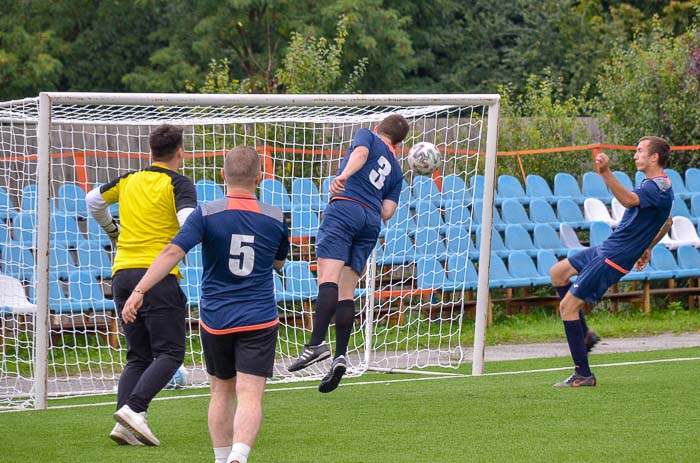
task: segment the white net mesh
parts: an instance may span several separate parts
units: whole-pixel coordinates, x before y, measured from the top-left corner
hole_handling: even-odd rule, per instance
[[[398,113],[409,119],[410,131],[402,153],[419,140],[435,143],[443,154],[443,165],[433,177],[412,175],[403,161],[405,184],[396,216],[383,227],[380,240],[356,292],[357,317],[349,351],[350,373],[357,375],[369,368],[453,367],[462,361],[461,336],[462,317],[476,289],[473,236],[474,202],[480,200],[472,186],[485,145],[487,105],[354,106],[344,105],[301,106],[173,106],[147,105],[53,105],[51,117],[51,183],[49,305],[50,323],[48,396],[90,394],[114,391],[125,360],[125,344],[119,332],[111,294],[111,250],[108,238],[87,212],[84,198],[86,191],[123,173],[149,166],[148,134],[153,127],[165,122],[185,126],[187,158],[183,172],[195,182],[199,203],[221,197],[225,192],[219,172],[227,149],[242,144],[256,147],[263,157],[264,177],[257,196],[263,201],[279,206],[289,221],[292,247],[284,271],[275,277],[281,324],[274,381],[288,381],[323,374],[327,365],[314,366],[292,376],[285,368],[308,340],[317,291],[314,241],[328,197],[328,185],[358,128],[370,128],[389,114]],[[0,407],[32,405],[32,331],[36,243],[37,99],[0,104],[0,195],[9,198],[6,207],[0,202],[0,272],[21,283],[30,308],[14,309],[2,302],[2,358],[0,362]],[[197,247],[186,256],[181,284],[189,300],[191,316],[186,363],[189,384],[200,385],[206,381],[198,332],[199,283],[202,275],[201,249]],[[118,205],[111,212],[118,217]],[[332,329],[328,341],[335,341]]]

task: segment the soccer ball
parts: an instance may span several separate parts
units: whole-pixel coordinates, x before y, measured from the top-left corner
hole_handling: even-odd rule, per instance
[[[181,365],[170,380],[165,387],[165,389],[178,389],[182,388],[186,385],[188,381],[189,373],[187,369],[182,365]]]
[[[407,162],[411,170],[420,175],[429,175],[437,169],[441,159],[441,154],[437,147],[431,143],[427,142],[419,142],[411,147],[407,157]]]

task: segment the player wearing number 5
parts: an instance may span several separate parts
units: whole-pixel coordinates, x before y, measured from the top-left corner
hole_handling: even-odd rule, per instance
[[[251,147],[237,147],[227,153],[222,173],[227,187],[227,197],[198,206],[177,234],[158,256],[140,281],[124,306],[123,317],[127,323],[134,320],[146,294],[197,244],[202,243],[203,272],[200,307],[200,332],[206,365],[211,381],[211,397],[209,409],[209,428],[217,463],[246,462],[261,425],[263,395],[266,378],[272,376],[278,331],[279,316],[275,296],[272,271],[283,266],[289,249],[288,230],[283,213],[280,209],[258,202],[254,194],[261,177],[259,154]]]
[[[346,354],[355,316],[354,291],[367,260],[376,244],[381,226],[381,220],[389,220],[397,208],[403,181],[401,167],[395,156],[395,151],[407,135],[409,128],[406,119],[399,115],[392,115],[385,118],[373,132],[367,129],[358,129],[330,187],[331,196],[328,205],[323,212],[323,218],[316,240],[316,255],[318,259],[318,285],[319,289],[311,338],[301,355],[288,367],[288,371],[298,371],[314,363],[330,357],[330,351],[325,339],[331,320],[335,315],[336,333],[336,346],[335,355],[329,371],[319,384],[319,391],[325,393],[335,390],[340,382],[347,368]]]

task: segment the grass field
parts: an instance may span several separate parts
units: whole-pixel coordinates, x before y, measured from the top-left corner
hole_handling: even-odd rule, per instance
[[[541,461],[695,462],[700,454],[700,348],[621,354],[592,355],[591,360],[600,385],[595,388],[555,390],[550,385],[570,374],[569,358],[488,363],[486,376],[435,377],[373,374],[345,382],[331,395],[318,394],[315,383],[271,386],[265,398],[265,419],[259,440],[251,455],[250,462],[459,462]],[[113,396],[51,401],[49,410],[0,414],[0,460],[7,463],[33,461],[72,462],[213,462],[206,421],[207,390],[165,392],[151,406],[148,419],[163,445],[159,448],[119,447],[107,438],[112,426]],[[469,374],[469,364],[458,372]]]

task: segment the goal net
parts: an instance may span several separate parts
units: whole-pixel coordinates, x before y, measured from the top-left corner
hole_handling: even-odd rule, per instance
[[[225,153],[234,146],[253,145],[262,156],[263,177],[257,198],[283,209],[289,225],[291,248],[285,268],[274,276],[281,326],[273,381],[295,381],[321,377],[329,366],[323,363],[291,375],[285,367],[300,354],[310,335],[317,293],[315,239],[328,199],[328,187],[358,128],[372,128],[389,114],[402,114],[410,123],[409,135],[397,155],[404,168],[404,186],[397,212],[382,228],[380,239],[355,292],[356,321],[349,348],[349,375],[360,375],[370,369],[385,371],[439,367],[454,368],[465,360],[463,318],[476,315],[477,326],[474,360],[482,359],[490,248],[490,231],[499,96],[495,95],[319,95],[315,96],[103,94],[56,93],[0,105],[0,278],[1,351],[0,366],[0,408],[45,407],[46,398],[114,392],[126,355],[111,293],[111,262],[114,255],[108,238],[87,212],[84,193],[122,174],[151,165],[147,137],[154,127],[165,122],[184,126],[186,160],[181,171],[195,182],[199,203],[223,197],[225,190],[220,173]],[[200,386],[207,383],[198,328],[202,251],[196,246],[180,265],[184,278],[180,282],[189,302],[186,367],[187,385]],[[431,142],[441,150],[443,162],[432,176],[414,175],[403,160],[411,145],[421,141]],[[110,209],[115,218],[120,215],[117,204]],[[333,327],[327,339],[334,346]]]

